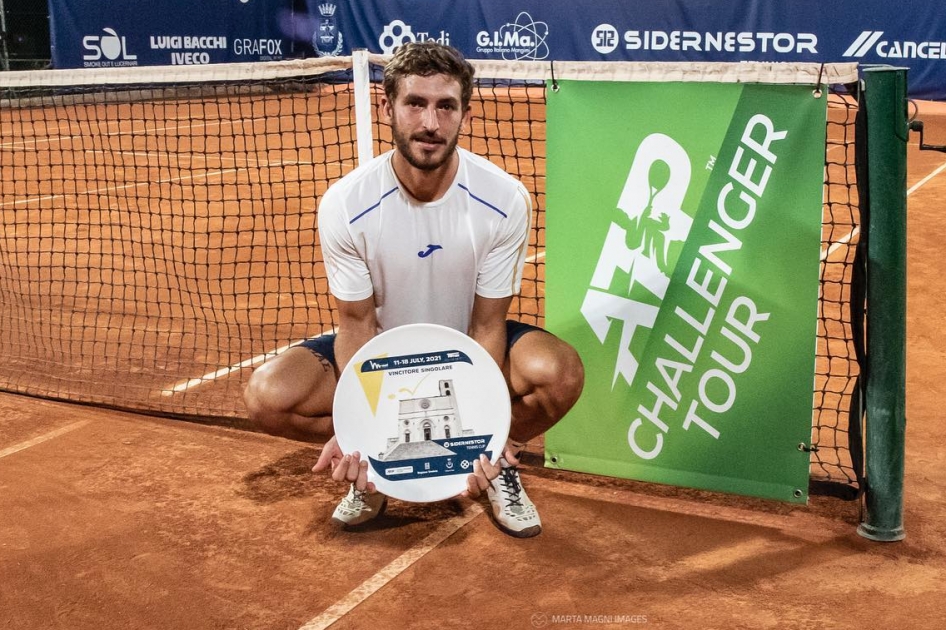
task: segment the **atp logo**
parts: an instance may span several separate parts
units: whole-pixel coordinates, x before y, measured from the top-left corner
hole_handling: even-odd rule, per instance
[[[428,244],[426,250],[417,252],[418,257],[422,258],[426,258],[430,256],[435,251],[443,249],[442,245],[432,244]]]
[[[613,390],[620,375],[631,386],[640,363],[631,351],[632,338],[642,329],[652,329],[672,276],[671,248],[674,244],[686,242],[694,220],[682,207],[691,179],[692,168],[688,155],[682,146],[667,135],[656,133],[644,138],[637,150],[616,206],[626,217],[625,227],[613,220],[603,244],[591,282],[580,310],[585,320],[594,332],[600,343],[604,344],[613,325],[621,325],[621,335],[612,382]],[[628,276],[627,286],[614,286],[618,270]],[[628,296],[642,292],[648,296],[644,302]]]

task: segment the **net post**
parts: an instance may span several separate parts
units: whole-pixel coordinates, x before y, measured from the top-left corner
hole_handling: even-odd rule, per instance
[[[906,291],[906,147],[908,132],[906,89],[906,68],[877,67],[864,70],[864,102],[867,112],[867,132],[868,190],[870,205],[867,222],[867,286],[866,445],[865,515],[857,531],[863,537],[877,541],[896,541],[904,539],[903,503],[905,443]]]
[[[353,76],[355,102],[356,146],[359,165],[367,163],[373,156],[373,145],[371,117],[370,81],[369,52],[365,49],[357,49],[352,52]]]

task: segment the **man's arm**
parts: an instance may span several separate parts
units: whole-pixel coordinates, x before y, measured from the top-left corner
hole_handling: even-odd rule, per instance
[[[506,362],[507,337],[506,332],[506,318],[512,297],[498,298],[486,298],[476,294],[474,302],[468,335],[486,349],[504,373],[507,369]],[[484,454],[474,464],[473,473],[467,477],[467,490],[461,494],[474,499],[487,489],[491,480],[499,476],[500,468],[498,462],[494,466]],[[504,454],[511,465],[519,463],[508,449],[504,449]]]
[[[335,346],[336,363],[341,374],[344,370],[351,358],[360,348],[377,334],[377,323],[374,296],[358,301],[347,301],[336,299],[339,317],[339,322]]]
[[[486,298],[476,294],[474,301],[468,335],[484,347],[493,358],[501,369],[505,370],[507,340],[506,335],[506,319],[512,296],[501,298]]]
[[[339,316],[339,324],[335,344],[336,363],[340,373],[345,369],[354,354],[366,343],[377,334],[377,320],[373,296],[359,301],[345,301],[336,299]],[[333,480],[353,482],[356,490],[374,492],[374,484],[367,483],[367,460],[362,460],[359,453],[343,454],[337,444],[336,438],[332,437],[326,444],[313,470],[317,472],[330,468]]]

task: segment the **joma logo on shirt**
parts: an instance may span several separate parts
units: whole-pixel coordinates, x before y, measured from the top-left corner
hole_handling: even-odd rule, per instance
[[[417,253],[418,257],[423,258],[430,256],[433,252],[437,250],[442,249],[442,246],[434,244],[428,244],[426,251],[420,251]]]

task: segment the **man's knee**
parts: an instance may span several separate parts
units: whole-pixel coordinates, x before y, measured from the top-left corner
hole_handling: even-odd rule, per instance
[[[261,368],[253,372],[244,390],[243,397],[249,419],[256,427],[268,433],[280,433],[282,418],[287,410],[281,396],[279,384],[270,372]]]
[[[559,410],[560,415],[564,415],[577,401],[583,389],[584,383],[584,367],[579,355],[570,345],[562,344],[566,347],[556,354],[555,365],[557,376],[552,388],[556,406]]]
[[[277,435],[299,435],[311,433],[315,430],[310,419],[330,415],[334,393],[334,373],[331,366],[305,349],[294,348],[258,367],[251,376],[244,391],[244,399],[249,418],[260,430]]]
[[[584,385],[584,370],[582,361],[573,347],[555,338],[554,343],[542,351],[527,352],[519,362],[519,377],[528,384],[528,388],[545,400],[545,404],[556,416],[561,417],[577,402]]]

